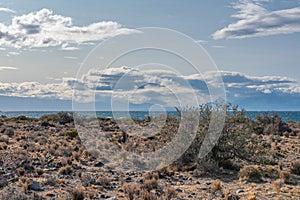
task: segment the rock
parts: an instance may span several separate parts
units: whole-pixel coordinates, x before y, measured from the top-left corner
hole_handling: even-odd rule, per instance
[[[97,163],[93,166],[98,167],[103,167],[104,165],[104,163],[100,162]]]
[[[6,178],[2,177],[0,179],[0,188],[5,187],[8,183]]]
[[[29,189],[32,190],[37,191],[41,190],[40,185],[40,183],[36,181],[31,181],[30,186],[29,184]]]
[[[47,122],[43,122],[42,121],[41,126],[46,127],[56,127],[54,125]]]
[[[113,196],[115,197],[108,197],[108,200],[117,200],[117,197]]]
[[[238,194],[243,193],[245,191],[243,189],[239,189],[235,192]]]
[[[271,144],[269,142],[265,142],[265,140],[262,144],[263,147],[266,148],[271,148]]]
[[[13,137],[14,135],[14,130],[11,128],[7,128],[4,132],[4,134],[10,137]]]
[[[131,177],[127,177],[125,180],[125,182],[130,183],[128,182],[132,182],[132,178]]]
[[[176,188],[176,191],[180,193],[184,192],[183,191],[182,189],[178,188]]]

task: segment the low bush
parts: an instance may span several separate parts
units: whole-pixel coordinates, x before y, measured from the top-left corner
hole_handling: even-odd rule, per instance
[[[50,122],[50,121],[59,123],[63,125],[65,124],[74,122],[73,113],[69,112],[60,112],[56,114],[45,115],[41,117],[41,120],[46,122]]]
[[[238,174],[238,177],[243,180],[246,180],[252,182],[256,182],[261,181],[262,175],[261,171],[258,166],[254,165],[255,166],[246,166],[241,169],[240,170]]]
[[[276,164],[276,160],[273,159],[272,152],[270,154],[270,146],[265,147],[257,136],[253,136],[254,130],[253,121],[246,116],[246,112],[242,109],[238,109],[238,107],[215,103],[217,104],[200,106],[199,111],[199,126],[196,137],[188,149],[176,163],[179,164],[187,165],[194,162],[198,163],[198,167],[207,171],[215,171],[224,166],[227,168],[236,169],[240,166],[233,164],[236,163],[269,164]],[[212,123],[221,123],[224,121],[224,125],[223,129],[219,135],[215,134]],[[198,157],[204,141],[206,137],[206,145],[208,144],[208,153],[203,157]],[[220,120],[217,122],[211,122],[212,115],[217,115],[216,120]],[[224,114],[221,113],[226,113],[224,119],[220,119]],[[208,133],[210,134],[209,142],[207,142]],[[212,129],[210,133],[207,132]],[[209,151],[210,147],[212,151]],[[220,117],[218,115],[220,112]]]
[[[297,160],[291,163],[291,171],[293,174],[300,175],[300,160]]]
[[[291,175],[290,171],[281,171],[279,175],[280,179],[281,179],[285,182],[283,183],[289,183],[290,181]]]
[[[66,137],[67,137],[72,139],[77,137],[78,136],[78,132],[75,130],[70,130],[68,131],[64,134]]]

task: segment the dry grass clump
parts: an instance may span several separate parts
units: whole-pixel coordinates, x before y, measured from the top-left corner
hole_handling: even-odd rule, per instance
[[[135,196],[139,194],[140,187],[139,186],[139,185],[131,183],[129,184],[125,184],[123,187],[123,189],[127,198],[130,200],[134,200]]]
[[[146,189],[142,189],[142,191],[140,193],[140,199],[147,200],[157,200],[158,198],[155,194],[150,192]]]
[[[84,200],[84,188],[79,186],[77,187],[76,188],[72,190],[72,200]]]
[[[65,133],[65,137],[67,137],[71,139],[78,137],[78,132],[75,130],[70,130]]]
[[[297,160],[291,163],[291,171],[293,174],[300,175],[300,160]]]
[[[177,192],[174,188],[170,187],[165,187],[164,189],[164,193],[163,200],[170,200],[176,197],[177,196]]]
[[[42,169],[38,167],[36,168],[35,169],[35,170],[38,176],[39,174],[39,176],[42,175],[44,173],[43,169]]]
[[[261,171],[257,165],[253,165],[251,166],[246,166],[241,169],[240,170],[238,173],[238,177],[243,180],[251,181],[252,182],[261,181],[262,175]]]
[[[279,175],[280,179],[281,179],[285,182],[283,183],[289,183],[290,181],[291,175],[290,171],[288,171],[284,170],[286,171],[281,171]]]
[[[25,169],[22,167],[21,166],[18,170],[18,174],[21,176],[24,176],[25,172]]]
[[[142,187],[143,188],[149,191],[153,189],[156,189],[158,187],[158,183],[157,179],[152,178],[152,179],[145,180],[145,181]]]
[[[283,180],[279,179],[277,180],[272,183],[274,188],[275,188],[275,189],[278,195],[279,194],[280,194],[281,191],[280,190],[283,184]]]
[[[219,180],[215,180],[211,185],[210,189],[211,189],[212,192],[215,192],[222,189],[222,186],[220,181]]]
[[[71,166],[69,165],[62,167],[59,169],[59,174],[64,175],[68,175],[72,173],[72,171],[73,171]]]
[[[106,176],[102,175],[100,175],[97,180],[100,184],[102,186],[105,188],[108,188],[111,184],[111,179]]]

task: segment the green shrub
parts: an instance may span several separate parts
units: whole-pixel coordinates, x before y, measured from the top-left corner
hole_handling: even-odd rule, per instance
[[[228,159],[232,162],[238,161],[239,163],[244,162],[266,164],[276,164],[276,161],[272,160],[272,153],[267,153],[271,147],[264,147],[258,137],[251,135],[254,131],[253,122],[246,116],[246,112],[242,109],[241,110],[236,106],[232,106],[215,103],[217,104],[200,106],[199,111],[200,118],[198,131],[195,139],[186,152],[181,157],[176,164],[181,163],[184,165],[193,162],[197,162],[199,167],[207,171],[215,171],[224,166],[228,167]],[[225,112],[226,114],[223,131],[222,129],[220,136],[211,136],[214,137],[220,137],[211,143],[213,149],[203,158],[199,158],[199,151],[207,134],[211,122],[212,114],[217,112]],[[221,124],[222,123],[221,119],[219,119]],[[237,167],[235,166],[231,168]]]
[[[75,130],[71,130],[67,131],[64,135],[69,138],[73,138],[72,139],[77,137],[78,136],[78,132]]]

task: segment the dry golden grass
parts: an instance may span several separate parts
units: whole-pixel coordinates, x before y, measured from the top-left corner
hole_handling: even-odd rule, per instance
[[[279,175],[280,179],[281,179],[285,182],[283,183],[289,183],[290,181],[291,175],[290,171],[289,171],[283,170],[285,171],[281,171]]]
[[[220,181],[219,180],[215,180],[211,185],[210,189],[211,189],[212,192],[215,192],[222,189],[222,186]]]
[[[246,166],[241,169],[240,170],[238,174],[239,178],[243,179],[241,180],[254,181],[260,181],[262,177],[262,175],[261,171],[257,165],[254,165],[250,166]]]

